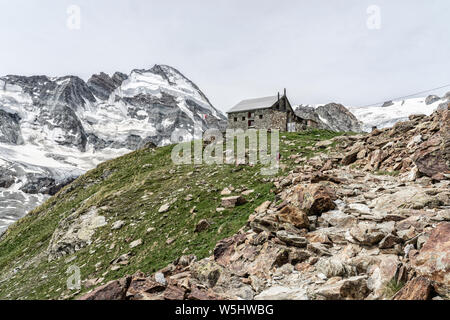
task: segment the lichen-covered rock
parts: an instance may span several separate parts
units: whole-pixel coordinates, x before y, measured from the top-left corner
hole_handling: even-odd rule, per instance
[[[299,209],[299,208],[292,206],[285,206],[284,208],[280,210],[277,214],[281,222],[289,223],[296,227],[300,229],[304,228],[308,228],[310,223],[307,215],[304,211]]]
[[[304,210],[309,215],[319,215],[324,212],[334,209],[336,206],[334,202],[336,199],[336,194],[331,188],[321,184],[315,184],[307,186],[301,186],[297,188],[296,192],[298,196],[298,201],[300,208]]]
[[[230,196],[232,197],[228,197],[222,198],[222,206],[225,208],[233,208],[240,205],[245,204],[247,201],[241,196]]]
[[[332,284],[326,285],[317,290],[316,294],[323,297],[328,300],[338,300],[359,299],[363,299],[367,297],[370,292],[367,286],[367,278],[364,276],[355,276],[337,282]]]
[[[417,256],[412,257],[412,266],[418,274],[432,280],[442,291],[450,292],[450,222],[442,222],[433,230],[428,239],[419,252]]]
[[[126,277],[119,280],[115,280],[111,281],[104,285],[99,287],[88,293],[80,297],[79,300],[126,300],[127,291],[131,281],[131,277]]]
[[[53,234],[47,250],[48,254],[48,260],[50,261],[72,253],[92,243],[92,238],[96,229],[107,225],[105,217],[100,215],[97,208],[94,207],[87,211],[88,212],[81,213],[77,211],[60,221],[59,225]]]
[[[410,281],[398,292],[397,292],[393,298],[393,300],[429,300],[431,297],[431,293],[433,289],[432,282],[428,279],[424,277],[417,277]]]

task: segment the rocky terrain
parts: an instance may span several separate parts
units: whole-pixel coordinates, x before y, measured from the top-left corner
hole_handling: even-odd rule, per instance
[[[88,292],[80,299],[165,299],[172,300],[193,299],[320,299],[352,299],[441,300],[450,298],[450,109],[443,108],[430,116],[420,115],[410,116],[408,121],[398,123],[392,128],[374,131],[369,134],[353,136],[341,136],[317,142],[310,150],[323,151],[310,158],[294,153],[289,156],[297,165],[286,174],[272,180],[275,199],[262,202],[249,217],[245,226],[232,236],[219,241],[209,257],[200,259],[193,255],[184,255],[155,273],[147,274],[140,271],[109,282]],[[244,194],[225,188],[220,192],[223,207],[238,207],[246,203]],[[210,225],[206,219],[197,223],[196,232],[207,232]],[[102,281],[98,277],[87,280],[91,285]]]
[[[128,75],[118,72],[110,76],[104,73],[94,75],[86,82],[75,76],[56,77],[38,76],[27,77],[10,75],[0,78],[0,234],[12,223],[79,176],[102,162],[130,152],[149,144],[160,146],[170,144],[172,132],[182,129],[186,130],[186,140],[194,137],[194,126],[204,130],[210,128],[222,128],[226,123],[224,115],[213,107],[201,90],[191,81],[174,68],[163,65],[156,65],[148,70],[134,70]]]

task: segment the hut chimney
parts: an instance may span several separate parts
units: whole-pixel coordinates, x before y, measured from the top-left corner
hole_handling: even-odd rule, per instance
[[[286,96],[286,88],[284,88],[284,96]]]

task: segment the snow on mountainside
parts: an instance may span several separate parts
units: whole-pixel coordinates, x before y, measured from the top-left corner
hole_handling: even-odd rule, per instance
[[[295,107],[295,113],[302,118],[315,121],[321,129],[325,129],[338,132],[342,131],[349,132],[361,132],[363,124],[345,107],[343,105],[335,103],[328,103],[330,104],[313,106],[307,105],[300,105]]]
[[[118,72],[111,76],[104,73],[92,76],[87,82],[75,76],[52,78],[45,76],[6,76],[0,78],[0,233],[11,223],[16,220],[84,172],[109,159],[117,157],[150,143],[161,146],[169,144],[172,132],[182,129],[188,130],[187,139],[194,138],[194,128],[224,128],[226,117],[213,107],[207,98],[195,84],[171,66],[156,65],[148,70],[134,70],[128,75]]]
[[[296,114],[304,118],[311,119],[317,122],[321,128],[337,131],[352,131],[356,132],[363,131],[370,132],[374,126],[380,129],[391,127],[396,123],[402,121],[407,121],[409,116],[415,114],[421,114],[430,115],[439,108],[446,107],[450,100],[450,92],[442,97],[431,95],[427,97],[406,99],[407,100],[393,101],[385,102],[382,106],[356,107],[349,106],[345,107],[343,105],[332,103],[324,105],[323,104],[313,105],[300,105],[294,107]]]
[[[450,94],[448,94],[441,98],[433,95],[425,98],[414,98],[398,101],[392,101],[386,102],[383,106],[359,107],[347,107],[358,119],[364,123],[364,131],[371,131],[372,127],[377,127],[380,129],[390,127],[400,121],[406,121],[411,114],[424,114],[428,116],[430,115],[440,107],[449,103]]]

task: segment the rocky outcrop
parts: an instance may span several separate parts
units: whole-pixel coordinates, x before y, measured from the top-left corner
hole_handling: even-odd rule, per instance
[[[393,298],[395,300],[429,300],[433,289],[432,282],[428,279],[424,277],[417,277],[406,284]]]
[[[437,291],[444,293],[447,295],[450,293],[450,222],[442,222],[432,231],[428,238],[428,239],[420,250],[417,255],[412,256],[412,266],[417,273],[418,274],[425,277],[433,282]]]
[[[47,250],[48,260],[51,261],[62,257],[68,254],[75,252],[92,243],[92,237],[94,234],[96,229],[106,226],[106,221],[105,217],[100,215],[98,208],[92,208],[86,212],[80,212],[76,211],[64,219],[60,221],[58,226],[52,236]]]
[[[304,119],[312,120],[317,124],[318,128],[323,129],[341,132],[362,132],[362,123],[346,108],[342,104],[331,103],[316,108],[300,105],[295,110],[296,115]]]
[[[98,98],[102,100],[107,100],[115,89],[117,89],[128,77],[127,75],[119,72],[114,73],[112,77],[102,72],[99,74],[94,75],[88,80],[87,84],[91,90],[94,95]]]
[[[362,123],[346,108],[340,104],[335,103],[331,103],[326,105],[317,107],[316,111],[322,121],[326,123],[332,130],[342,132],[363,132]]]
[[[2,107],[0,103],[0,143],[4,143],[17,145],[18,144],[23,143],[23,139],[21,135],[21,131],[19,121],[20,123],[20,115],[13,113],[9,113],[1,109]]]
[[[416,115],[410,116],[410,120],[406,122],[399,122],[392,128],[380,130],[374,130],[371,134],[351,137],[339,137],[335,139],[343,154],[341,162],[344,165],[350,165],[371,171],[380,171],[393,173],[397,172],[402,173],[408,172],[410,181],[425,176],[438,181],[446,178],[450,173],[450,109],[437,111],[428,117],[424,115]]]

